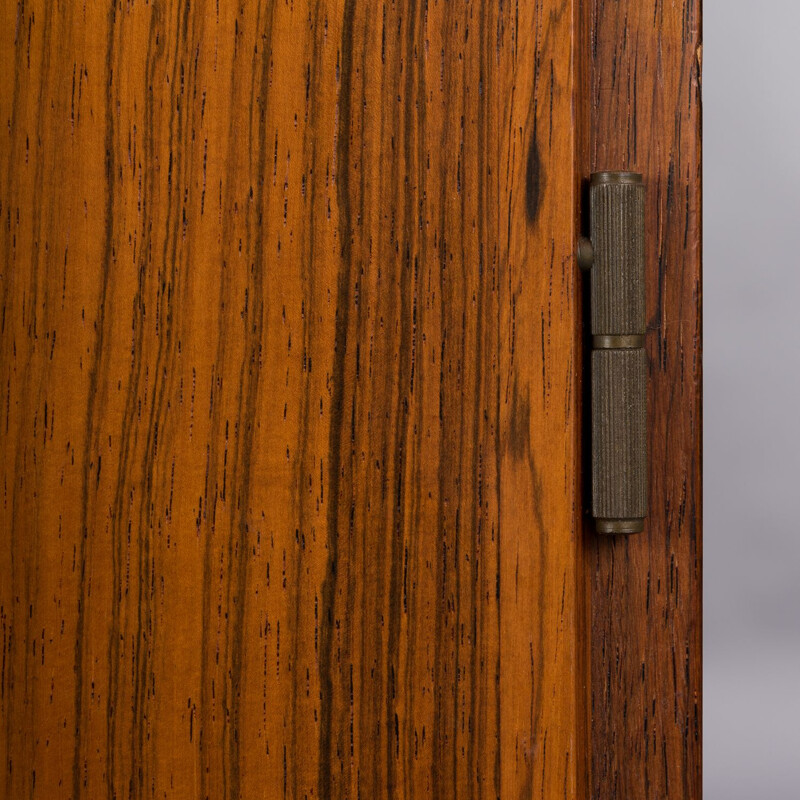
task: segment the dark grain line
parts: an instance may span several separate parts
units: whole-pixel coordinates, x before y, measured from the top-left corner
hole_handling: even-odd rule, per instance
[[[255,429],[257,421],[257,404],[265,346],[269,343],[264,341],[266,256],[265,252],[266,218],[269,212],[265,180],[268,146],[267,128],[269,119],[268,86],[275,8],[272,4],[259,43],[260,59],[255,58],[254,73],[259,75],[258,92],[253,98],[258,111],[258,126],[254,146],[257,157],[257,184],[254,209],[251,213],[256,218],[248,220],[247,254],[250,259],[246,307],[243,316],[243,337],[246,341],[245,358],[241,364],[239,406],[237,425],[239,430],[235,445],[233,482],[237,485],[236,502],[231,504],[231,530],[237,533],[230,538],[229,552],[232,580],[229,589],[229,607],[232,617],[230,637],[230,696],[226,704],[229,710],[223,735],[227,744],[229,780],[225,786],[225,798],[240,799],[242,760],[239,732],[242,726],[242,704],[245,649],[244,627],[247,604],[248,551],[253,487],[253,452]]]
[[[114,149],[115,137],[113,95],[112,89],[117,6],[115,2],[108,11],[105,62],[107,74],[105,116],[105,198],[101,285],[98,299],[95,343],[89,378],[83,439],[81,513],[81,522],[77,560],[79,572],[74,660],[75,685],[74,690],[74,722],[75,728],[72,773],[72,791],[74,800],[82,796],[82,764],[84,712],[83,708],[84,682],[84,653],[86,633],[86,619],[87,587],[86,583],[87,543],[90,528],[89,515],[89,501],[92,466],[91,454],[97,447],[98,382],[100,372],[109,355],[104,348],[106,333],[106,311],[114,254]]]
[[[328,472],[329,498],[327,516],[327,566],[321,594],[320,670],[319,792],[321,797],[333,797],[334,683],[333,644],[334,608],[339,566],[339,528],[341,493],[344,396],[346,391],[345,376],[351,297],[352,246],[354,232],[350,196],[351,95],[354,48],[354,24],[355,0],[346,0],[339,53],[341,71],[338,90],[338,108],[337,159],[335,176],[339,213],[340,251],[341,265],[339,271],[336,301],[336,328],[333,346],[334,358],[332,374],[333,388],[328,456],[330,465]]]

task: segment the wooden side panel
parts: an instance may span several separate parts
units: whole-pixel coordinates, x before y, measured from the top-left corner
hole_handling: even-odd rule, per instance
[[[590,102],[583,119],[582,151],[587,157],[583,174],[602,169],[630,169],[642,172],[646,186],[647,318],[649,459],[649,514],[644,533],[627,538],[591,538],[589,569],[592,617],[592,797],[601,800],[613,798],[700,798],[701,794],[701,362],[700,94],[701,70],[700,3],[692,0],[667,3],[660,0],[593,0],[581,6],[582,95]]]
[[[2,255],[0,586],[2,795],[17,797],[335,798],[574,797],[583,773],[579,515],[577,468],[572,2],[562,0],[503,3],[265,2],[51,3],[3,3],[0,28],[0,247]]]

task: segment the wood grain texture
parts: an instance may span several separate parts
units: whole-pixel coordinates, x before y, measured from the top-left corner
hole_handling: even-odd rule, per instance
[[[695,0],[615,0],[592,0],[582,5],[578,28],[582,35],[580,80],[587,103],[582,108],[580,150],[586,161],[582,170],[627,169],[642,172],[646,189],[646,220],[648,396],[649,514],[643,533],[627,538],[589,537],[588,579],[591,585],[592,798],[700,799],[701,794],[701,519],[701,239],[700,216],[701,57],[700,4]]]
[[[7,798],[528,798],[574,798],[585,780],[582,567],[578,481],[578,330],[576,314],[573,4],[570,0],[522,0],[514,4],[334,0],[62,3],[41,0],[0,6],[1,453],[0,584],[2,795]],[[673,426],[676,449],[689,440],[682,411],[691,401],[696,312],[675,234],[693,164],[691,149],[671,153],[669,180],[653,184],[652,207],[661,211],[664,274],[651,331],[660,424]],[[630,559],[652,563],[651,610],[677,628],[633,627],[627,668],[643,646],[694,647],[696,633],[685,629],[695,580],[685,570],[696,512],[693,484],[655,474],[653,490],[669,500],[668,531],[631,545]],[[662,697],[652,739],[692,775],[694,744],[674,738],[693,699],[680,695],[673,720]],[[693,91],[668,79],[662,106],[671,114]],[[673,58],[682,46],[669,9],[662,10]],[[677,449],[668,459],[684,458],[689,479],[695,455]],[[641,586],[631,577],[628,604],[639,602]],[[598,552],[598,582],[610,561]],[[688,388],[669,384],[681,368]]]

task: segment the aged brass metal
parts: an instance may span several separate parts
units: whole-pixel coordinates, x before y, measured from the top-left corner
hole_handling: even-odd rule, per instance
[[[578,262],[590,275],[592,353],[591,357],[592,509],[597,531],[604,534],[628,534],[642,531],[647,511],[646,370],[645,336],[644,185],[638,172],[608,172],[593,173],[590,184],[590,238],[579,240],[577,252]]]

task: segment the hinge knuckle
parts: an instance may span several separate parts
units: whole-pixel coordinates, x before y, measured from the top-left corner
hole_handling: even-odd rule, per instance
[[[646,328],[645,306],[644,185],[640,174],[629,172],[601,172],[593,174],[590,185],[591,305],[590,313],[593,351],[591,359],[592,421],[592,512],[599,533],[634,533],[642,530],[647,511],[647,431],[646,426],[647,362],[644,344]]]

